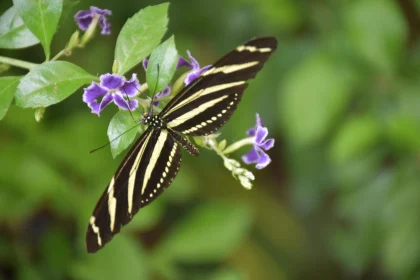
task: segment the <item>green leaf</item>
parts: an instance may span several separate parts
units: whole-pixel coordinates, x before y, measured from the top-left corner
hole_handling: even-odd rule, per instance
[[[79,0],[63,0],[61,17],[60,18],[58,25],[59,27],[65,24],[65,21],[69,15],[72,15],[71,12],[73,12],[73,7],[81,1]]]
[[[31,46],[39,43],[38,39],[24,24],[22,20],[16,11],[15,7],[10,7],[5,13],[1,15],[0,20],[0,48],[14,49],[19,48],[23,48]]]
[[[80,261],[74,265],[72,269],[70,270],[74,279],[89,280],[95,280],[99,279],[104,280],[112,280],[117,279],[122,280],[145,279],[149,279],[147,269],[147,260],[140,250],[139,245],[130,238],[124,235],[119,235],[116,239],[109,243],[107,246],[97,253],[93,255],[87,255],[84,260]]]
[[[118,74],[123,74],[139,63],[151,53],[154,48],[158,45],[167,29],[168,18],[167,14],[169,3],[164,3],[159,5],[146,7],[138,12],[131,18],[127,20],[120,33],[117,40],[115,52],[115,58],[118,62],[119,68]]]
[[[381,133],[381,127],[373,118],[363,117],[354,118],[350,120],[342,126],[332,144],[331,155],[334,161],[338,163],[342,163],[348,161],[366,151],[379,140]]]
[[[321,139],[328,131],[336,120],[337,116],[342,112],[346,105],[349,98],[353,83],[353,76],[351,71],[347,68],[338,64],[333,58],[323,54],[316,54],[294,68],[285,81],[279,92],[281,97],[279,101],[280,111],[279,109],[280,119],[284,125],[291,140],[294,144],[302,146],[311,144]]]
[[[116,113],[112,119],[109,125],[108,130],[108,137],[111,142],[111,153],[114,158],[128,147],[134,140],[136,136],[138,130],[134,128],[136,125],[131,116],[129,112],[121,110]],[[138,120],[140,117],[138,111],[132,112],[134,119]]]
[[[31,69],[29,73],[21,79],[16,96],[16,104],[21,107],[26,108],[46,107],[59,102],[66,98],[83,85],[89,83],[93,80],[97,79],[95,76],[91,75],[79,67],[71,63],[63,61],[52,61],[37,66]]]
[[[10,76],[12,77],[1,77],[0,80],[0,121],[5,116],[13,98],[14,94],[15,94],[18,83],[21,77],[14,77]]]
[[[13,0],[14,5],[26,26],[40,41],[43,46],[47,61],[49,60],[50,54],[50,46],[53,36],[56,31],[58,23],[62,10],[62,0]]]
[[[178,59],[178,55],[175,44],[174,36],[171,37],[154,50],[151,55],[148,64],[146,74],[146,79],[150,90],[154,90],[153,94],[162,91],[170,82],[175,72]],[[159,65],[159,71],[157,70]]]
[[[195,211],[190,214],[177,224],[166,239],[162,241],[157,252],[164,255],[168,258],[172,258],[178,261],[189,262],[204,262],[219,261],[225,258],[229,255],[240,245],[244,238],[248,233],[252,218],[251,218],[249,209],[243,205],[232,203],[208,203],[201,206]]]
[[[239,280],[248,279],[242,275],[239,271],[236,271],[232,269],[227,268],[223,268],[218,271],[217,271],[208,278],[208,280]]]
[[[383,71],[391,71],[396,69],[406,47],[406,42],[408,35],[408,29],[402,11],[398,6],[395,1],[385,0],[366,0],[362,1],[353,1],[346,10],[346,15],[347,35],[355,51],[374,67]]]

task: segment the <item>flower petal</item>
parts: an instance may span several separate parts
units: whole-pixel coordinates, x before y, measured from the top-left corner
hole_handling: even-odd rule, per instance
[[[114,102],[116,105],[125,110],[126,110],[130,109],[131,111],[135,110],[138,106],[138,101],[133,99],[134,100],[130,100],[130,103],[122,97],[123,96],[118,93],[115,93],[113,96]]]
[[[199,76],[195,71],[190,71],[187,75],[184,81],[184,82],[186,86],[190,84],[193,81]]]
[[[259,145],[261,144],[264,139],[268,136],[268,129],[266,127],[258,126],[257,125],[256,132],[256,136],[255,142]]]
[[[248,136],[255,136],[256,130],[255,128],[252,128],[248,130],[247,133]]]
[[[171,84],[170,84],[166,87],[160,92],[156,94],[155,99],[159,99],[167,96],[170,95],[171,91]]]
[[[247,154],[243,156],[242,155],[242,160],[247,164],[249,164],[256,163],[260,161],[260,156],[255,148],[256,147],[252,148],[250,152]]]
[[[256,126],[264,126],[261,118],[259,114],[257,112],[256,117]]]
[[[84,89],[83,100],[86,103],[90,103],[94,101],[96,99],[107,94],[108,93],[107,89],[106,89],[102,87],[98,84],[96,82],[92,82],[92,84],[88,87]]]
[[[120,87],[124,84],[125,80],[126,79],[122,76],[115,74],[110,74],[108,73],[100,76],[101,86],[102,86],[108,89],[116,89]]]
[[[139,92],[140,86],[140,84],[137,78],[137,74],[133,73],[131,78],[130,80],[125,82],[119,89],[124,97],[126,93],[129,97],[131,97],[135,95]]]
[[[112,94],[109,94],[105,95],[100,104],[99,108],[99,112],[101,111],[109,104],[113,101],[113,97]],[[99,116],[99,113],[98,114]]]
[[[191,62],[192,68],[194,70],[199,70],[200,68],[200,66],[198,62],[192,55],[190,51],[188,49],[187,53],[189,58]]]
[[[75,16],[74,17],[75,20],[80,29],[84,31],[87,30],[93,19],[94,14],[91,11],[87,10],[84,10],[77,12]]]
[[[264,151],[260,150],[259,152],[260,156],[260,160],[258,162],[255,167],[258,169],[262,169],[266,167],[271,161],[271,159]]]
[[[143,58],[142,64],[145,71],[147,70],[147,68],[149,60],[146,58],[144,60]]]
[[[93,102],[87,103],[87,104],[90,109],[91,107],[91,112],[97,114],[99,116],[100,111],[99,107],[100,107],[99,103],[95,100],[91,101]]]
[[[187,85],[189,84],[197,78],[204,72],[212,66],[213,65],[208,65],[202,68],[197,71],[195,71],[193,70],[188,73],[186,78],[184,82],[186,86]]]
[[[90,9],[90,11],[94,13],[102,16],[107,15],[111,15],[112,13],[113,12],[107,9],[101,9],[97,7],[93,6],[91,6]]]
[[[178,57],[178,62],[176,68],[177,69],[181,68],[181,67],[185,66],[191,69],[192,69],[193,66],[192,66],[190,62],[189,62],[181,56]]]
[[[107,35],[111,34],[111,26],[108,20],[105,16],[100,16],[99,21],[99,25],[101,29],[101,34],[103,35]]]
[[[271,149],[274,145],[275,140],[273,139],[268,139],[264,141],[258,146],[265,150],[267,150]]]
[[[138,109],[138,100],[134,99],[132,99],[128,102],[130,111],[134,111],[137,107]]]

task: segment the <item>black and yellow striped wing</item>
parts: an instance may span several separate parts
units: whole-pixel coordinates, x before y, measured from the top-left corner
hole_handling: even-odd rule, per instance
[[[166,123],[168,128],[172,129],[186,135],[193,135],[197,136],[206,135],[213,133],[229,120],[237,105],[241,99],[244,91],[247,87],[247,80],[254,78],[272,53],[277,47],[277,40],[273,37],[264,37],[251,40],[233,50],[218,61],[198,78],[185,88],[169,102],[159,115]]]
[[[181,151],[180,144],[175,140],[173,132],[166,129],[155,128],[149,127],[132,148],[124,159],[99,200],[90,219],[87,232],[86,239],[87,251],[91,253],[95,252],[101,248],[114,237],[113,236],[119,232],[121,227],[131,221],[132,217],[137,213],[139,209],[151,202],[169,186],[176,175],[179,169],[181,161]]]
[[[221,59],[173,98],[158,116],[153,116],[153,120],[142,136],[138,139],[121,164],[98,202],[90,219],[86,236],[87,252],[95,252],[101,248],[117,234],[123,225],[127,224],[140,209],[152,201],[168,187],[178,172],[181,161],[181,146],[185,148],[191,155],[199,156],[199,151],[195,146],[176,132],[180,132],[187,135],[205,135],[210,134],[217,130],[231,117],[247,86],[247,80],[254,78],[271,54],[277,48],[277,40],[271,36],[252,40],[236,48]]]

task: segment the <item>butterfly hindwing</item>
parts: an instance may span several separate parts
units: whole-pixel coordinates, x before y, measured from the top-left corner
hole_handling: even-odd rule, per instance
[[[181,91],[178,95],[174,97],[162,111],[160,115],[167,124],[168,128],[178,131],[186,135],[194,135],[198,136],[212,134],[231,118],[230,117],[235,110],[247,85],[247,80],[254,78],[257,73],[262,67],[271,54],[277,47],[277,42],[275,38],[271,37],[262,37],[250,41],[236,48],[218,61],[198,78]]]
[[[168,187],[176,175],[179,169],[181,161],[181,151],[180,144],[176,142],[172,134],[165,129],[156,129],[149,127],[146,131],[137,141],[125,158],[97,204],[89,223],[86,238],[87,248],[88,252],[94,252],[98,250],[111,240],[113,236],[119,232],[121,227],[129,222],[139,209],[145,206],[155,199],[162,191]]]
[[[199,151],[195,146],[176,132],[188,135],[195,135],[199,136],[211,134],[221,127],[231,117],[237,106],[247,85],[247,80],[254,78],[271,54],[277,47],[277,40],[272,37],[265,37],[252,40],[234,49],[204,72],[170,101],[157,116],[149,115],[148,128],[135,143],[122,162],[98,202],[89,221],[86,237],[87,252],[93,253],[100,249],[118,233],[123,225],[127,224],[140,209],[151,202],[167,188],[175,177],[179,169],[181,161],[181,147],[185,148],[191,155],[199,156]]]

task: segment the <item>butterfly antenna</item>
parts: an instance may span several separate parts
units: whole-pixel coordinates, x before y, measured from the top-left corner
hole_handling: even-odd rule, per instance
[[[130,109],[128,109],[128,110],[130,114],[130,115],[135,123],[137,123],[141,121],[141,119],[136,120],[133,115]],[[131,101],[129,97],[124,88],[123,89],[125,94],[128,100],[128,105],[129,105]],[[138,107],[137,106],[136,110],[141,113],[142,113]]]
[[[93,149],[94,150],[89,151],[89,155],[90,154],[99,150],[109,145],[116,140],[133,129],[137,127],[138,127],[139,124],[136,124],[136,125],[130,128],[115,138],[110,141],[106,144],[97,148]]]
[[[156,93],[156,89],[158,84],[160,71],[160,67],[158,63],[157,66],[157,77],[154,89],[152,95],[153,95],[150,101],[151,114],[153,115],[153,103]]]

